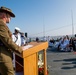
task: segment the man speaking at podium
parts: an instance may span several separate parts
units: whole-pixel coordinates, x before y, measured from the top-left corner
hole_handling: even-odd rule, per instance
[[[4,7],[0,7],[0,71],[1,75],[16,75],[14,73],[12,61],[12,56],[13,52],[23,53],[21,52],[23,51],[22,48],[15,44],[12,40],[12,35],[7,25],[5,24],[8,23],[9,23],[11,19],[11,17],[15,17],[15,16],[9,8]]]

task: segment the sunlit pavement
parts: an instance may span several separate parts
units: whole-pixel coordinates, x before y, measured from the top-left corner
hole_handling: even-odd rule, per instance
[[[48,48],[47,53],[47,64],[50,68],[49,69],[49,75],[76,75],[76,53],[72,52],[59,52],[54,48]]]

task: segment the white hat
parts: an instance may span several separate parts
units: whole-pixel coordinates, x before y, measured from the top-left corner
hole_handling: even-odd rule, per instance
[[[14,28],[19,31],[20,31],[20,28],[16,27]]]

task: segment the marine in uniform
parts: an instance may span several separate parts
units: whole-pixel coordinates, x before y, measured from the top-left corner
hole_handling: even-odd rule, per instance
[[[11,9],[4,7],[0,7],[0,71],[1,75],[15,75],[14,72],[13,68],[12,59],[13,52],[23,53],[21,52],[23,51],[21,47],[15,44],[12,40],[12,34],[7,25],[5,24],[8,23],[9,23],[11,19],[11,17],[15,17],[14,13],[12,13]]]

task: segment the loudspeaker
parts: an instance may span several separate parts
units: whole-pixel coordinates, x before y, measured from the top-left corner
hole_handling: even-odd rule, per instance
[[[25,33],[25,37],[27,37],[27,33]]]

